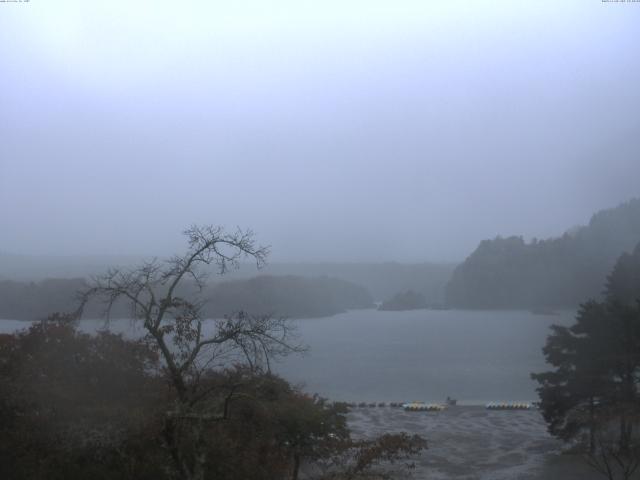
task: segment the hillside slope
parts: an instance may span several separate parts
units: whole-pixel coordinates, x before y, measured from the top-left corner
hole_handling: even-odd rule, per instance
[[[575,229],[557,238],[528,242],[517,236],[482,241],[474,252],[460,265],[456,268],[446,288],[446,297],[449,305],[465,308],[512,308],[573,307],[589,298],[600,297],[603,282],[616,260],[622,253],[632,251],[640,240],[640,199],[633,199],[614,208],[603,210],[593,215],[588,225]]]

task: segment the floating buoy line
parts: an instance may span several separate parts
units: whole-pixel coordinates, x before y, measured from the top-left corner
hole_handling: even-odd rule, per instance
[[[455,407],[455,403],[427,403],[418,401],[412,402],[392,402],[388,403],[384,402],[347,402],[347,406],[351,408],[381,408],[385,407],[396,408],[401,408],[407,411],[426,411],[437,412],[442,411],[450,407]],[[486,410],[528,410],[537,408],[536,402],[490,402],[485,405]]]
[[[531,403],[524,403],[502,402],[503,403],[497,402],[491,402],[486,405],[486,409],[493,410],[528,410],[534,407]]]
[[[447,408],[447,406],[442,404],[428,404],[421,402],[414,402],[410,403],[404,404],[402,406],[405,411],[441,411]]]

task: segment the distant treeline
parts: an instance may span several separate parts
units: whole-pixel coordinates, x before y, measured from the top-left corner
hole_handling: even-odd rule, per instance
[[[207,315],[217,317],[241,310],[255,314],[265,313],[294,318],[328,316],[351,309],[373,308],[373,299],[365,288],[350,282],[336,278],[324,277],[307,278],[295,276],[260,276],[246,280],[239,280],[219,283],[213,286],[209,296],[211,300],[207,305]]]
[[[426,300],[424,296],[411,290],[399,293],[387,300],[386,299],[378,309],[382,311],[400,311],[407,310],[424,309],[428,307]]]
[[[525,242],[522,237],[498,237],[492,240],[484,240],[466,260],[456,268],[446,290],[447,301],[450,305],[465,308],[510,308],[573,307],[589,298],[598,299],[602,293],[602,283],[621,253],[633,250],[640,240],[640,199],[634,199],[615,208],[601,211],[594,215],[587,226],[574,229],[557,238]]]
[[[373,307],[373,299],[365,288],[344,280],[326,277],[308,278],[292,276],[260,276],[251,279],[214,283],[202,294],[208,301],[204,307],[205,316],[218,318],[241,310],[253,314],[270,314],[294,318],[330,316],[349,309],[368,308]],[[68,312],[77,308],[76,293],[85,287],[85,281],[81,279],[50,279],[38,282],[0,281],[0,319],[35,320],[45,318],[53,312]],[[97,318],[103,314],[102,306],[89,304],[84,314],[84,318]],[[122,306],[117,305],[111,315],[127,317],[130,313]],[[187,297],[192,293],[187,290],[179,293]]]
[[[441,263],[401,263],[395,262],[373,263],[337,263],[280,263],[268,264],[263,271],[271,275],[292,275],[308,277],[325,276],[340,278],[365,287],[371,294],[376,301],[382,301],[400,292],[412,290],[424,296],[428,304],[439,304],[444,302],[445,288],[455,268],[455,264]],[[251,273],[251,269],[240,269],[239,275],[246,275]]]
[[[0,281],[0,318],[18,320],[38,320],[46,318],[53,312],[69,312],[77,308],[76,293],[86,287],[85,280],[77,278],[75,279],[49,279],[38,282],[23,282],[7,280]]]
[[[427,302],[431,304],[443,303],[445,287],[450,278],[455,264],[423,263],[412,264],[392,262],[376,263],[352,263],[338,262],[306,263],[269,263],[261,270],[260,274],[274,276],[294,276],[312,278],[325,276],[342,279],[365,287],[375,300],[381,301],[403,291],[412,290],[425,296]],[[125,268],[139,263],[145,258],[130,256],[78,256],[66,257],[13,255],[0,252],[0,280],[39,281],[48,278],[88,278],[93,275],[98,275],[110,268],[117,267]],[[256,276],[255,264],[243,264],[238,271],[229,272],[224,280],[245,280]]]

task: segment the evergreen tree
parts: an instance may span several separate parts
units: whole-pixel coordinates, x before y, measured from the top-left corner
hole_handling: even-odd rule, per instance
[[[595,437],[598,430],[610,430],[615,423],[618,431],[617,447],[619,451],[629,451],[633,438],[633,426],[637,423],[640,375],[640,292],[638,278],[640,271],[640,244],[632,253],[621,256],[607,279],[604,302],[589,301],[581,305],[574,325],[570,327],[555,326],[543,349],[547,362],[555,368],[549,372],[532,374],[532,378],[540,383],[539,391],[542,411],[551,433],[565,440],[578,439],[588,432],[589,450],[593,452],[596,447]]]

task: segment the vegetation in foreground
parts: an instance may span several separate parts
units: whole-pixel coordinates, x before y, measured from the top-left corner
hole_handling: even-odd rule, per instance
[[[2,478],[29,479],[83,478],[116,479],[297,479],[304,468],[307,478],[356,478],[382,463],[398,461],[426,448],[425,439],[400,433],[369,440],[352,440],[346,425],[346,406],[303,394],[269,372],[271,358],[301,351],[286,320],[240,312],[211,324],[203,322],[203,300],[196,295],[188,299],[179,295],[181,283],[188,279],[204,290],[206,279],[202,266],[215,265],[222,274],[247,255],[261,265],[268,251],[254,244],[251,232],[227,233],[215,227],[193,227],[187,231],[188,251],[165,262],[154,261],[129,270],[113,270],[98,278],[80,294],[81,308],[73,315],[57,315],[16,335],[3,335],[0,347],[0,472]],[[73,326],[88,303],[103,300],[107,313],[120,301],[129,307],[129,316],[147,332],[143,339],[133,342],[105,331],[93,336],[80,333]]]

